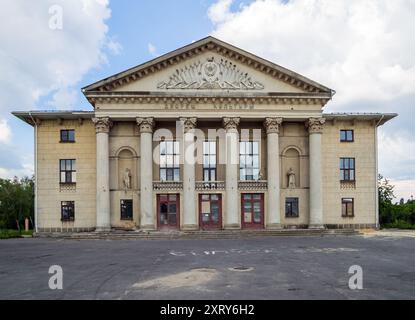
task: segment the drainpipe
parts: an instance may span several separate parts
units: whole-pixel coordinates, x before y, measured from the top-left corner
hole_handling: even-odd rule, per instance
[[[29,115],[34,125],[34,157],[35,155],[34,164],[34,169],[35,173],[34,182],[35,187],[34,208],[35,223],[34,228],[35,233],[39,232],[38,231],[38,212],[37,207],[38,201],[37,197],[38,193],[37,187],[38,189],[37,177],[38,179],[38,162],[37,145],[37,141],[38,127],[37,123],[30,112],[29,111]]]
[[[376,123],[375,130],[375,173],[376,175],[375,180],[376,186],[375,191],[376,189],[375,204],[375,210],[376,216],[375,220],[376,225],[376,229],[380,229],[379,207],[379,193],[378,178],[379,174],[378,169],[378,128],[380,124],[383,120],[385,116],[386,115],[382,115],[380,120]]]

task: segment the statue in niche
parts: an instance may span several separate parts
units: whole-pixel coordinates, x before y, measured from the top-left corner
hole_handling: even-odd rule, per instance
[[[126,189],[131,189],[131,172],[129,168],[126,168],[124,172],[123,180],[124,186],[125,189],[128,190]]]
[[[296,178],[294,170],[291,168],[290,168],[287,174],[288,178],[288,188],[293,189],[297,188],[296,187]]]

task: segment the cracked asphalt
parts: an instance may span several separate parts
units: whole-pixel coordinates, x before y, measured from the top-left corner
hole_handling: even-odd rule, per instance
[[[13,239],[0,241],[0,299],[162,299],[166,300],[223,299],[415,299],[415,238],[378,236],[374,237],[353,236],[343,237],[285,237],[226,240],[95,240]],[[363,268],[363,290],[349,290],[349,268],[354,264]],[[50,290],[48,284],[51,276],[48,272],[51,265],[60,265],[63,271],[63,290]]]

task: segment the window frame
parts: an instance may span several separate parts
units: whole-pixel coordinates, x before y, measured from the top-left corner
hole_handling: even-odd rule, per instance
[[[260,171],[261,165],[261,158],[260,145],[261,141],[255,140],[249,141],[239,141],[239,180],[244,181],[255,181],[259,180]],[[247,170],[252,171],[252,175],[247,174]],[[257,159],[257,166],[254,165],[256,157]],[[257,151],[255,154],[255,145],[257,145]],[[252,162],[252,165],[248,164]]]
[[[287,197],[285,200],[285,217],[288,218],[298,218],[300,217],[299,198],[297,197]],[[292,205],[294,202],[297,210],[297,212],[295,213],[293,213],[294,209],[293,205]],[[287,211],[288,206],[286,206],[290,203],[291,204],[290,208],[291,213]]]
[[[167,182],[179,182],[181,174],[180,173],[180,142],[176,140],[164,140],[160,141],[159,162],[160,160],[159,167],[159,173],[160,181]],[[162,145],[165,145],[163,152]],[[168,152],[170,148],[173,152]],[[165,161],[162,161],[163,157],[165,157]],[[173,161],[169,161],[170,158]],[[168,146],[171,144],[171,147]],[[161,172],[165,172],[164,174]]]
[[[355,182],[356,180],[356,158],[342,157],[340,159],[340,181],[345,183],[350,182]],[[350,164],[350,160],[353,160],[353,166]],[[347,166],[346,164],[346,159],[348,164]],[[353,176],[353,178],[350,177]]]
[[[59,162],[59,178],[60,184],[75,184],[77,183],[77,179],[76,172],[77,174],[76,167],[76,159],[60,159]],[[71,161],[70,168],[70,170],[67,170],[67,161]],[[62,181],[62,173],[66,174],[65,175],[65,181]],[[62,170],[62,161],[65,161],[64,170]],[[70,173],[70,181],[67,181],[68,173]]]
[[[343,218],[353,218],[355,217],[355,213],[354,198],[342,198],[341,201],[341,209],[342,213],[341,213]],[[351,205],[351,215],[348,214],[348,206]],[[345,207],[345,211],[344,209]]]
[[[209,182],[216,181],[217,179],[217,145],[216,141],[206,140],[207,141],[203,141],[203,147],[202,145],[203,151],[203,182]],[[214,144],[214,153],[212,153],[212,144]],[[208,151],[206,152],[205,146],[208,145]],[[213,156],[214,158],[214,163],[211,162]],[[206,179],[206,174],[208,178],[208,180],[206,180]]]
[[[354,130],[352,129],[344,129],[340,130],[340,142],[342,142],[349,143],[354,142]],[[351,139],[348,138],[348,133],[351,133]],[[345,135],[345,137],[343,140],[342,133],[346,134]]]
[[[75,143],[75,129],[61,129],[60,132],[60,143]],[[73,132],[73,140],[70,139],[70,137],[69,132]],[[66,139],[64,139],[64,133],[66,133]]]
[[[123,221],[133,221],[133,200],[131,199],[120,199],[120,220]],[[130,203],[131,207],[131,217],[126,216],[126,214],[123,215],[124,210],[122,209],[126,209],[128,206],[123,203],[127,202]]]
[[[61,222],[71,222],[75,221],[75,201],[61,201]],[[68,218],[64,218],[64,208],[71,208],[72,214],[73,215],[69,215]]]

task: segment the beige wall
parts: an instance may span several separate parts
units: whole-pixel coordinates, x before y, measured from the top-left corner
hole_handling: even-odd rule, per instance
[[[371,122],[365,121],[347,122],[329,122],[325,124],[323,136],[323,198],[324,218],[325,224],[334,225],[341,224],[345,225],[350,224],[369,224],[374,225],[376,221],[376,179],[375,128]],[[340,179],[340,157],[356,158],[356,188],[351,187],[341,186]],[[341,198],[354,198],[354,206],[355,218],[342,218],[341,213]],[[353,129],[355,141],[351,143],[340,143],[339,131],[342,129]]]
[[[38,178],[37,182],[38,194],[38,227],[40,231],[60,231],[67,228],[81,230],[95,228],[96,224],[96,212],[95,208],[96,190],[96,149],[95,128],[91,121],[86,120],[81,124],[76,120],[65,120],[61,125],[55,120],[43,121],[38,128],[37,140],[38,156]],[[76,159],[77,180],[76,188],[60,186],[59,171],[59,159]],[[75,222],[61,222],[61,201],[75,201]],[[75,143],[60,143],[60,129],[75,129]]]
[[[96,164],[95,141],[95,130],[91,121],[85,120],[81,125],[78,121],[66,120],[59,124],[57,120],[42,121],[38,131],[38,225],[40,229],[57,228],[94,228],[96,223],[95,205],[96,185],[95,168]],[[323,145],[323,215],[325,225],[375,225],[376,182],[375,169],[375,128],[371,122],[358,121],[354,122],[338,122],[334,124],[330,122],[326,123],[322,137]],[[113,227],[126,228],[134,228],[139,226],[140,192],[140,135],[136,122],[115,122],[110,134],[109,142],[110,154],[110,179],[111,223]],[[281,194],[281,224],[287,227],[307,225],[309,220],[309,145],[308,133],[303,122],[284,122],[280,132]],[[77,159],[77,178],[76,191],[59,185],[59,159]],[[356,157],[356,188],[342,188],[339,180],[339,157]],[[61,222],[60,201],[75,201],[75,223]],[[285,197],[298,197],[300,214],[299,218],[285,218]],[[120,203],[120,199],[133,199],[133,221],[120,221]],[[351,197],[355,199],[355,218],[341,218],[341,198]],[[59,143],[61,129],[76,129],[76,143]],[[355,134],[355,143],[340,143],[339,138],[340,129],[353,129]],[[266,166],[267,153],[266,146],[266,134],[262,131],[261,156],[261,170],[266,180]],[[132,189],[125,191],[121,177],[126,167],[132,172]],[[197,127],[206,133],[209,128],[221,128],[220,121],[212,122],[200,121]],[[296,189],[288,189],[287,171],[292,167],[296,174]],[[242,122],[241,128],[249,128],[262,129],[261,122]],[[218,181],[225,181],[225,165],[218,165]],[[174,123],[157,123],[157,128],[169,128],[175,133]],[[196,181],[202,181],[202,165],[196,165]],[[154,181],[159,180],[159,166],[153,165]],[[222,209],[224,209],[226,193],[219,191],[222,195]],[[165,192],[154,192],[153,202],[156,210],[156,194]],[[198,215],[199,209],[198,192],[195,200]],[[179,194],[182,203],[183,192],[169,192]],[[267,192],[260,191],[264,196],[266,206]],[[265,222],[268,209],[265,206]],[[181,222],[183,222],[183,212],[181,212]],[[153,148],[159,143],[154,142]]]

